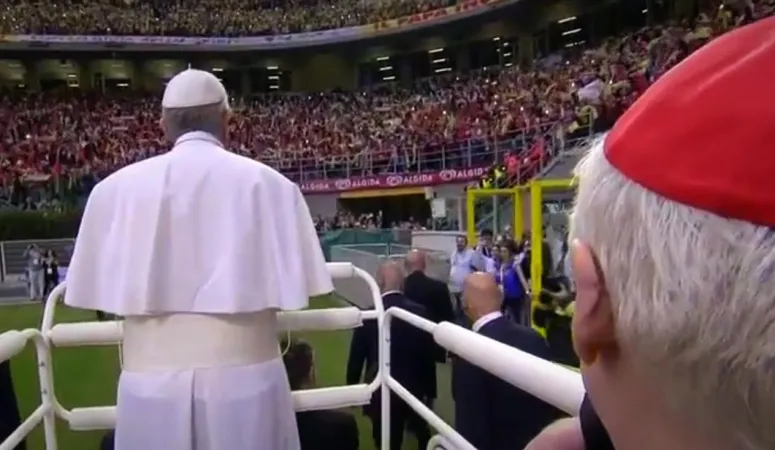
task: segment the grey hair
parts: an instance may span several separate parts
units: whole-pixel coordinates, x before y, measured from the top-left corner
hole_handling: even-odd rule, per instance
[[[224,124],[224,114],[228,107],[223,103],[213,104],[193,107],[181,108],[162,108],[162,120],[167,137],[170,141],[174,142],[184,134],[189,132],[200,131],[209,133],[223,140]]]
[[[610,164],[603,153],[603,142],[599,139],[575,169],[579,180],[576,202],[570,221],[570,237],[584,240],[596,253],[614,309],[617,335],[622,346],[637,358],[638,370],[660,389],[678,417],[695,424],[704,432],[734,444],[738,449],[759,450],[775,448],[775,428],[771,422],[775,414],[775,233],[772,229],[722,217],[668,200],[627,179]]]

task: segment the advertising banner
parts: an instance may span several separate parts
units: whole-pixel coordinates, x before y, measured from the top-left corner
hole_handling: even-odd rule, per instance
[[[78,43],[85,44],[99,44],[181,46],[228,47],[243,46],[247,47],[296,42],[314,43],[319,42],[328,42],[335,38],[345,38],[359,35],[359,27],[346,28],[291,34],[247,37],[194,37],[172,36],[142,36],[136,35],[130,36],[102,35],[0,35],[0,42],[34,42],[54,44]]]
[[[438,172],[395,174],[385,174],[359,178],[321,180],[305,182],[300,184],[302,192],[306,194],[319,194],[351,191],[431,186],[443,184],[461,183],[479,180],[487,173],[488,167],[476,167],[478,168],[455,169],[442,170]]]

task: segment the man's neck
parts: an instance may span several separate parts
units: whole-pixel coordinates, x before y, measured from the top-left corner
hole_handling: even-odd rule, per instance
[[[681,450],[692,449],[715,450],[734,450],[734,446],[723,443],[718,437],[678,420],[671,414],[660,408],[651,409],[646,405],[650,402],[644,402],[642,408],[634,408],[628,411],[622,411],[614,417],[608,419],[606,425],[616,450]]]
[[[483,327],[490,322],[502,316],[502,313],[498,310],[493,310],[489,311],[483,312],[478,315],[473,322],[472,331],[477,332]]]

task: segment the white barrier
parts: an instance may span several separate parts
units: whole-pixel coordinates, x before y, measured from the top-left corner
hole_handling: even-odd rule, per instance
[[[476,450],[463,437],[408,391],[390,375],[390,325],[394,317],[432,334],[437,343],[512,384],[572,414],[577,414],[584,392],[580,376],[576,373],[448,323],[436,324],[404,310],[395,308],[385,311],[376,281],[367,272],[349,263],[329,263],[327,267],[332,278],[360,278],[369,286],[375,307],[372,311],[362,311],[354,307],[279,313],[279,323],[283,330],[331,330],[355,328],[361,325],[363,320],[377,320],[379,337],[379,372],[370,384],[312,389],[292,392],[296,411],[331,409],[368,404],[374,392],[381,388],[381,448],[390,448],[390,391],[401,398],[440,433],[432,439],[427,447],[449,450]],[[122,339],[122,321],[92,322],[54,325],[54,313],[66,287],[63,282],[52,291],[46,304],[41,329],[14,330],[0,334],[0,362],[9,359],[20,352],[28,341],[33,341],[37,351],[41,404],[0,446],[0,450],[12,450],[42,421],[47,450],[57,450],[55,423],[57,417],[66,421],[73,431],[113,429],[116,419],[115,406],[65,409],[57,400],[53,387],[51,349],[55,346],[116,345]]]

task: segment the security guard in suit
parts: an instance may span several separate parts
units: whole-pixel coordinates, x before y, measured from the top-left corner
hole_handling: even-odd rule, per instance
[[[557,409],[460,358],[455,358],[453,368],[453,392],[455,400],[455,422],[457,431],[479,450],[505,450],[522,449],[544,428],[563,415]],[[493,277],[489,274],[478,272],[468,277],[463,295],[464,307],[472,323],[472,331],[541,358],[551,360],[550,350],[544,339],[532,328],[514,323],[501,314],[502,295]]]
[[[21,425],[21,421],[16,398],[13,386],[10,361],[0,362],[0,442],[3,441]],[[23,440],[14,450],[26,450],[26,444]]]
[[[435,373],[435,363],[433,355],[433,341],[430,335],[396,318],[391,325],[391,375],[417,398],[427,396],[429,378]],[[378,331],[376,321],[371,320],[355,330],[352,338],[346,376],[347,384],[358,384],[363,377],[365,382],[371,382],[378,371]],[[401,450],[405,428],[417,438],[418,448],[426,448],[430,437],[430,430],[426,422],[399,397],[392,395],[390,410],[391,414],[390,449],[381,450]],[[381,290],[385,309],[400,308],[430,320],[430,315],[425,308],[410,300],[402,293],[404,278],[401,266],[392,261],[384,264],[378,271],[376,278]],[[380,393],[378,390],[372,397],[370,404],[364,407],[364,413],[372,420],[372,435],[376,446],[379,447],[381,435]],[[365,375],[361,377],[365,367]]]
[[[449,288],[444,282],[428,277],[425,272],[427,264],[427,255],[424,251],[415,249],[409,252],[406,257],[405,264],[408,275],[405,280],[404,293],[410,300],[424,307],[428,313],[431,320],[436,323],[444,321],[454,321],[454,316]],[[421,399],[431,408],[433,403],[437,396],[437,387],[436,368],[434,364],[433,371],[429,375],[427,396]],[[433,355],[435,363],[446,363],[446,351],[443,347],[433,344]]]

